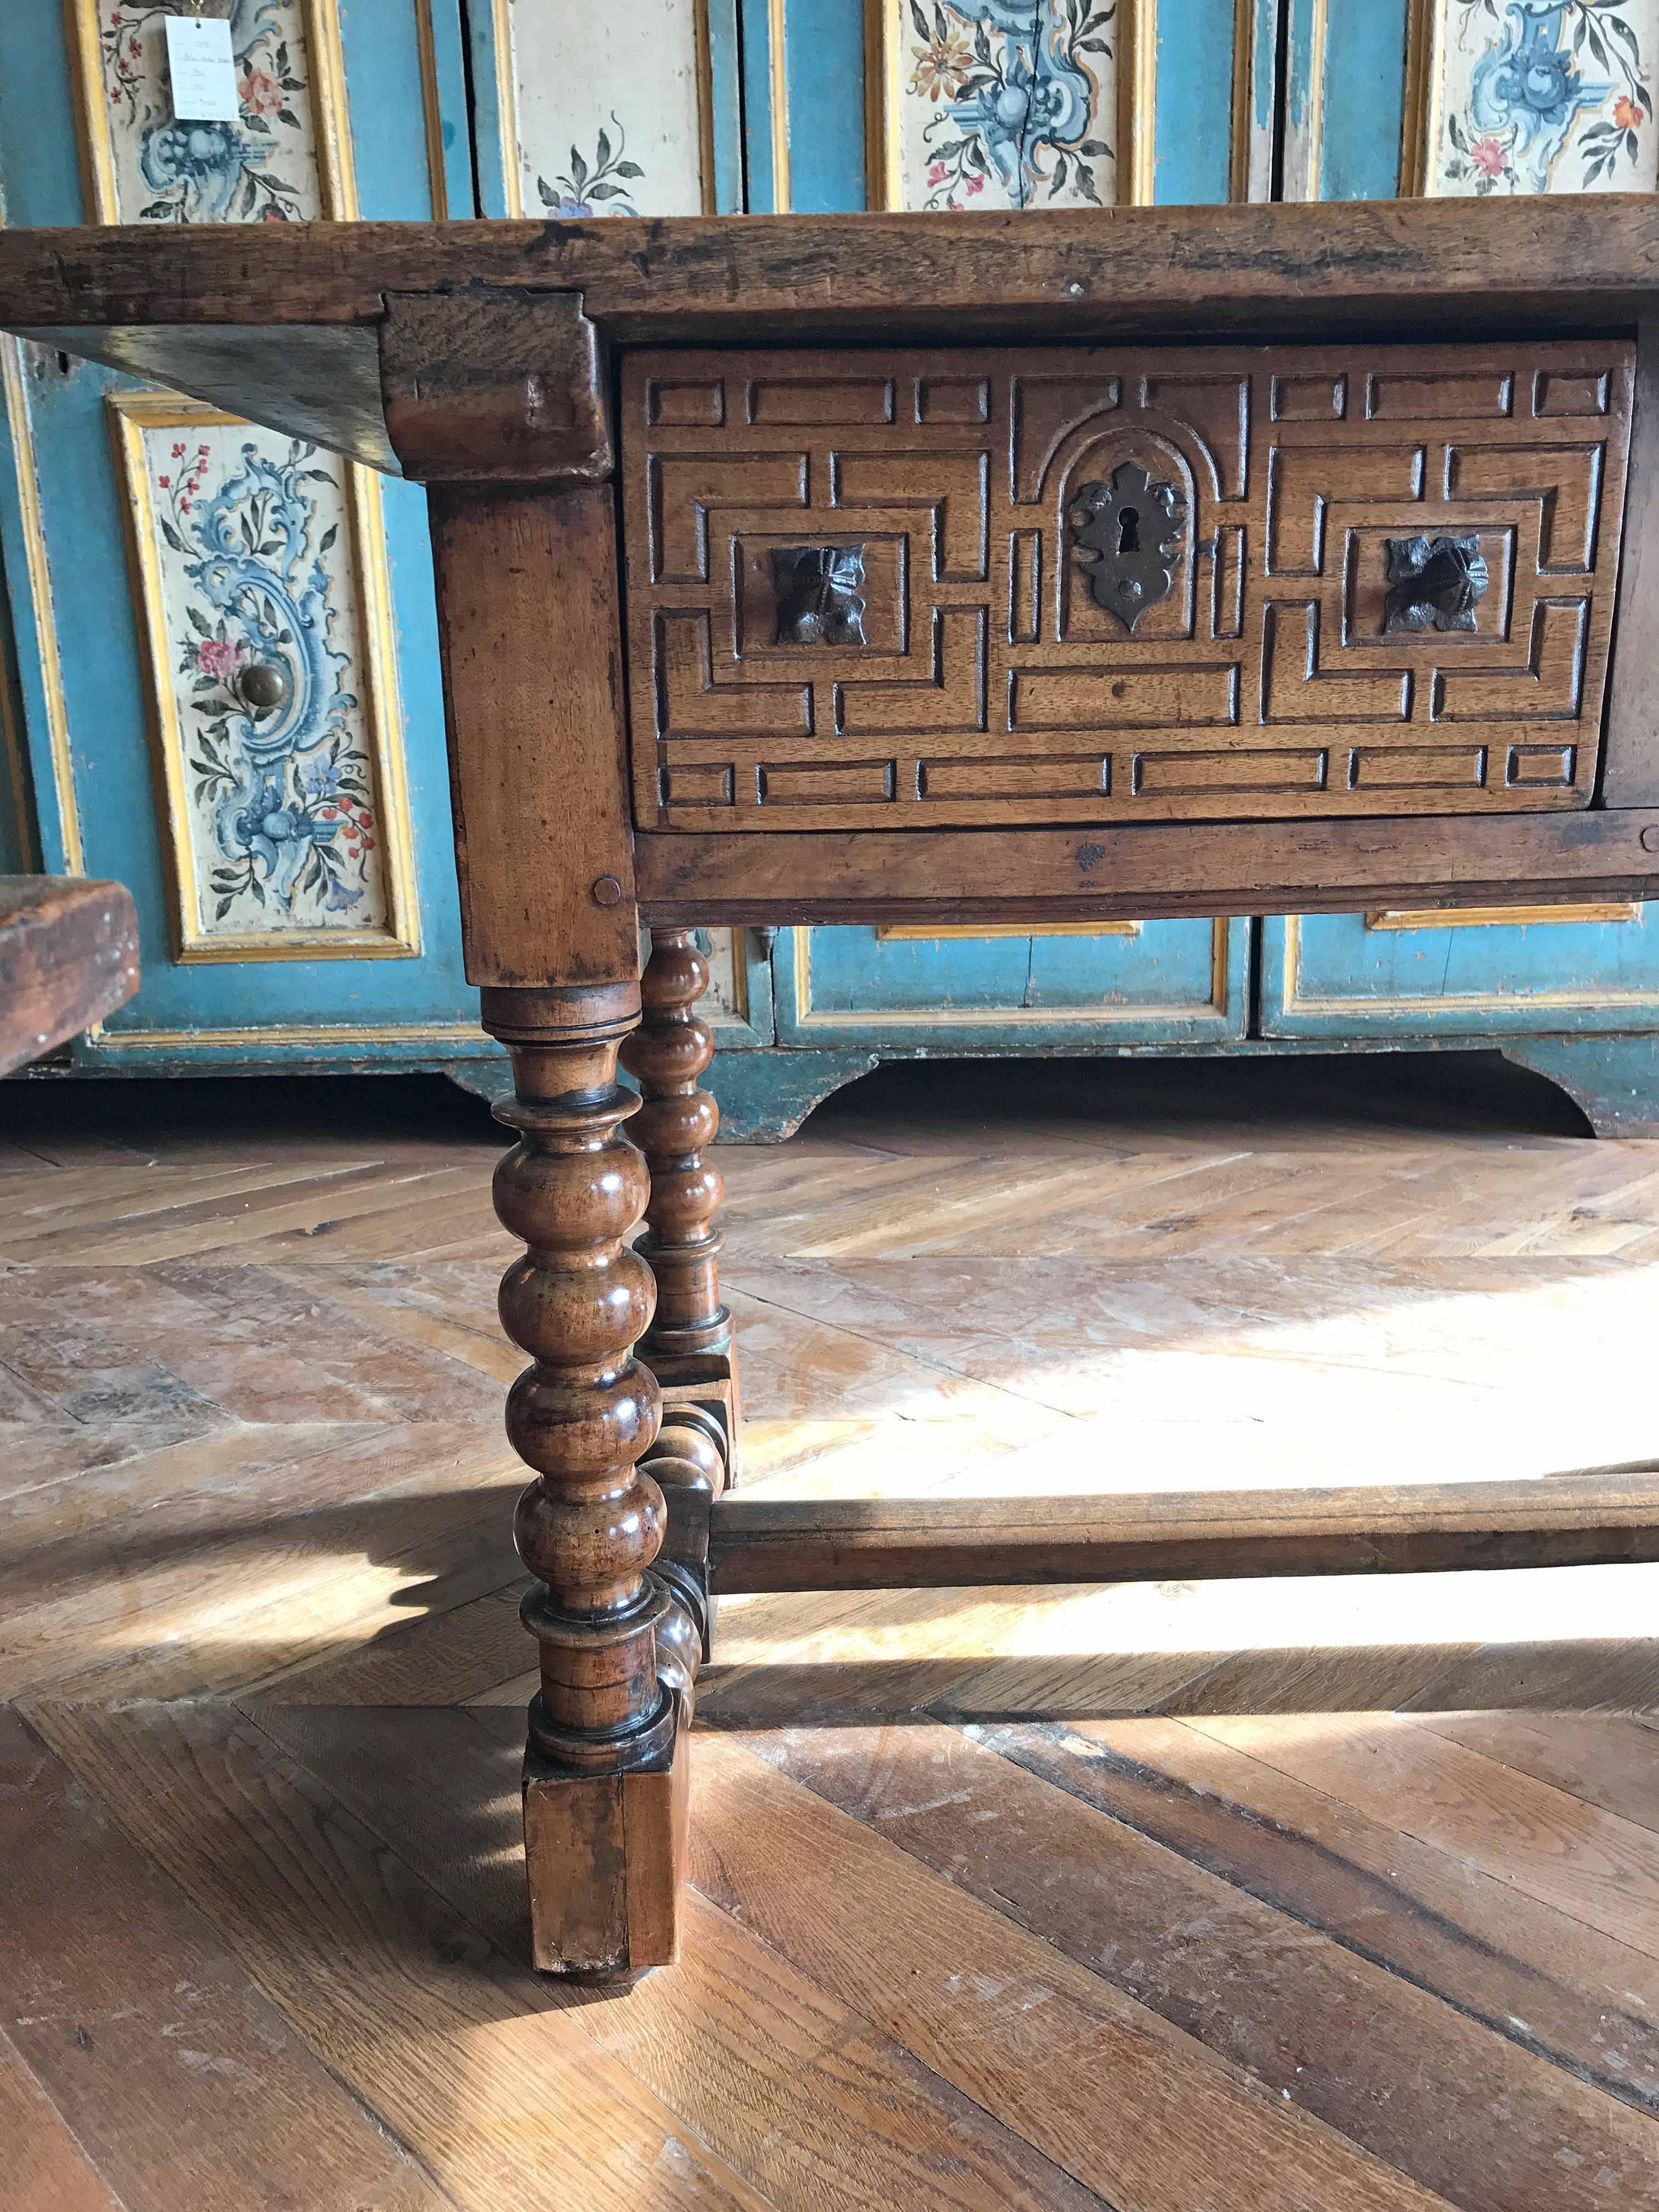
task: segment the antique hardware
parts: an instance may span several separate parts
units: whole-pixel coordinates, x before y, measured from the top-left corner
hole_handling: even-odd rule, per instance
[[[240,668],[234,679],[234,690],[242,702],[256,718],[263,716],[284,706],[293,691],[292,676],[282,663],[252,662]]]
[[[864,644],[865,601],[860,590],[865,581],[863,546],[788,547],[772,551],[773,587],[777,602],[776,644]]]
[[[624,540],[659,549],[661,579],[634,567],[628,585],[634,791],[641,825],[720,833],[1390,814],[1407,808],[1527,811],[1584,805],[1597,773],[1622,512],[1631,348],[1530,343],[1503,356],[1490,420],[1466,441],[1435,507],[1402,505],[1418,483],[1401,421],[1480,422],[1492,353],[1471,345],[1279,349],[1113,348],[1110,359],[1060,346],[988,354],[964,383],[959,357],[940,349],[891,348],[815,362],[810,380],[791,352],[640,349],[622,365]],[[1478,631],[1382,630],[1387,539],[1474,538],[1492,568]],[[778,602],[836,547],[861,549],[862,642],[779,643]],[[1334,407],[1368,377],[1375,405]]]
[[[1156,480],[1138,463],[1124,462],[1115,471],[1109,484],[1093,481],[1080,487],[1069,515],[1073,544],[1086,565],[1088,586],[1097,604],[1118,617],[1132,635],[1142,614],[1170,596],[1183,554],[1182,538],[1187,519],[1187,501],[1171,483]]]
[[[1389,586],[1383,622],[1384,632],[1425,629],[1472,631],[1476,628],[1474,611],[1488,588],[1489,574],[1477,537],[1419,537],[1385,540]]]

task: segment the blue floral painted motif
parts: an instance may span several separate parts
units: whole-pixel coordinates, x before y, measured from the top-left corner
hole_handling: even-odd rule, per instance
[[[137,210],[137,219],[189,223],[231,220],[293,221],[302,213],[301,189],[272,162],[283,145],[277,133],[294,132],[295,149],[304,146],[304,126],[291,99],[307,89],[282,28],[280,0],[234,0],[228,17],[240,109],[238,121],[179,121],[173,118],[157,61],[145,67],[145,38],[160,41],[161,20],[176,7],[121,0],[99,27],[106,85],[111,109],[137,139],[139,174],[155,198]]]
[[[594,160],[590,165],[574,144],[571,149],[569,173],[557,176],[553,185],[538,175],[538,193],[544,207],[555,216],[584,218],[603,214],[635,216],[639,212],[629,198],[628,184],[642,179],[645,173],[639,164],[625,157],[625,133],[614,111],[610,118],[617,131],[617,143],[613,149],[609,134],[603,127],[598,131]]]
[[[1451,156],[1442,163],[1441,176],[1484,196],[1496,191],[1542,192],[1564,187],[1557,170],[1571,139],[1583,161],[1580,189],[1609,173],[1620,155],[1634,168],[1638,157],[1640,130],[1654,118],[1638,35],[1619,0],[1508,0],[1500,20],[1496,0],[1452,0],[1464,12],[1459,36],[1466,41],[1477,20],[1487,20],[1498,33],[1474,64],[1466,116],[1448,116]],[[1581,116],[1593,119],[1573,134]]]
[[[357,699],[343,686],[350,656],[331,647],[331,576],[324,562],[338,526],[320,531],[313,485],[336,485],[327,470],[308,465],[317,448],[295,440],[281,462],[244,443],[239,466],[209,492],[202,488],[213,466],[210,447],[173,446],[175,467],[156,479],[167,501],[159,526],[191,590],[185,611],[191,630],[178,672],[193,680],[189,702],[198,720],[188,747],[198,816],[206,813],[221,859],[213,869],[208,895],[219,923],[240,904],[273,908],[278,926],[328,926],[364,903],[376,838],[368,759],[346,720]],[[255,664],[265,672],[276,703],[264,705],[246,677]]]
[[[1067,188],[1084,201],[1100,205],[1092,162],[1113,155],[1109,143],[1088,135],[1099,99],[1099,78],[1085,55],[1109,58],[1112,49],[1103,33],[1115,16],[1115,4],[1098,6],[1090,0],[935,0],[930,21],[919,0],[907,0],[911,22],[922,43],[911,50],[915,64],[908,90],[941,108],[922,132],[929,155],[927,209],[960,208],[993,179],[1017,208],[1030,205],[1045,185],[1049,200]],[[952,127],[960,136],[935,136]]]

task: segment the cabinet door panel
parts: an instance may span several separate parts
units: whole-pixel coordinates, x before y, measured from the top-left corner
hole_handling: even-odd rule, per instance
[[[990,0],[743,0],[742,16],[749,205],[757,211],[832,211],[869,205],[936,210],[1267,198],[1271,186],[1276,0],[1040,0],[1017,10]]]
[[[1249,1008],[1249,923],[1202,920],[1079,927],[1033,938],[1011,933],[886,928],[794,929],[780,932],[775,957],[779,1042],[799,1047],[867,1044],[880,1049],[1093,1051],[1167,1042],[1221,1042],[1243,1035]]]
[[[472,53],[472,100],[482,211],[486,216],[589,218],[611,214],[652,216],[740,211],[744,206],[736,0],[608,0],[602,9],[573,8],[564,0],[471,0],[467,16]]]
[[[1659,36],[1659,0],[1569,1],[1557,8],[1484,0],[1373,0],[1363,9],[1335,9],[1323,0],[1289,0],[1285,190],[1289,198],[1385,198],[1401,192],[1473,197],[1651,187],[1659,178],[1651,105],[1651,61]],[[1659,1028],[1659,908],[1570,906],[1452,917],[1380,914],[1275,919],[1263,925],[1260,1021],[1265,1036],[1449,1036],[1469,1038],[1567,1031],[1589,1036]]]
[[[604,9],[574,9],[563,0],[477,0],[467,10],[471,44],[473,115],[482,207],[485,216],[586,220],[613,214],[653,216],[740,211],[744,205],[736,0],[611,0]],[[708,933],[712,981],[702,1006],[724,1050],[772,1042],[770,968],[752,933],[725,930]]]
[[[1022,10],[971,0],[745,0],[742,11],[750,204],[757,209],[830,210],[873,205],[934,210],[1267,197],[1271,178],[1276,7],[1261,0],[1045,0]],[[878,1051],[1097,1051],[1164,1042],[1219,1042],[1245,1032],[1250,925],[1204,920],[1045,933],[814,929],[781,932],[775,957],[779,1041],[797,1048],[869,1047]]]
[[[1304,199],[1394,197],[1396,193],[1478,197],[1563,191],[1650,190],[1659,182],[1659,139],[1653,131],[1653,59],[1659,40],[1659,0],[1565,0],[1555,7],[1529,0],[1368,0],[1364,7],[1334,7],[1330,0],[1289,0],[1284,197]]]
[[[1528,908],[1518,921],[1498,910],[1464,912],[1449,924],[1439,915],[1384,910],[1336,916],[1274,917],[1263,925],[1260,1030],[1268,1037],[1389,1034],[1481,1036],[1543,1031],[1605,1032],[1659,1029],[1659,952],[1653,907],[1613,902],[1583,907]]]
[[[100,368],[7,342],[3,359],[10,443],[0,493],[0,526],[43,860],[127,881],[138,902],[145,980],[139,995],[77,1054],[88,1063],[371,1057],[394,1036],[431,1057],[482,1049],[460,970],[424,496],[260,428]],[[459,12],[446,0],[411,11],[386,0],[360,0],[345,18],[319,0],[282,0],[232,15],[241,112],[236,124],[179,124],[171,115],[159,10],[75,0],[67,11],[30,10],[0,30],[0,165],[11,221],[237,222],[425,215],[447,204],[459,121]]]

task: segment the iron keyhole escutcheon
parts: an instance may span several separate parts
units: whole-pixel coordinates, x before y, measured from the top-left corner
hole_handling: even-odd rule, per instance
[[[1119,465],[1108,482],[1091,482],[1078,488],[1066,514],[1072,542],[1085,568],[1091,593],[1097,605],[1113,614],[1132,635],[1146,611],[1169,597],[1184,556],[1188,502],[1169,482],[1154,480],[1141,465],[1128,460]]]

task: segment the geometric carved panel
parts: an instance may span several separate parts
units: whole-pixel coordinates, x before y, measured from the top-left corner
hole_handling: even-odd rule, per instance
[[[1500,346],[866,350],[828,353],[632,352],[623,358],[623,455],[635,817],[644,829],[866,828],[1539,810],[1587,805],[1595,788],[1624,495],[1634,349],[1618,340]],[[1465,627],[1402,628],[1389,606],[1391,542],[1474,542],[1486,580]],[[776,580],[807,548],[857,596],[855,617],[785,623]],[[1109,487],[1132,464],[1091,543],[1150,583],[1128,621],[1078,543],[1083,486]],[[1168,580],[1133,556],[1174,550]]]

